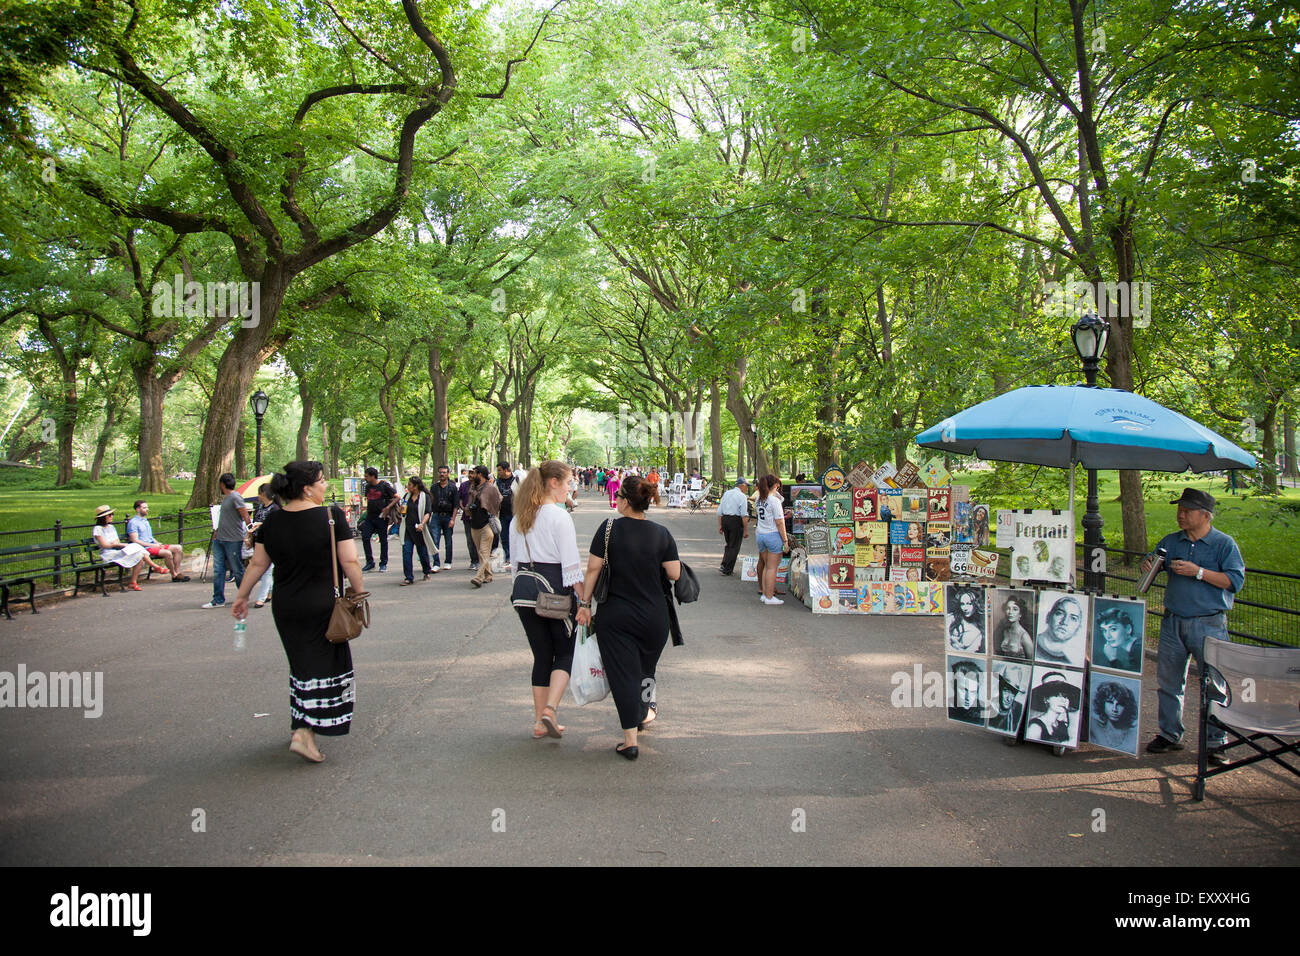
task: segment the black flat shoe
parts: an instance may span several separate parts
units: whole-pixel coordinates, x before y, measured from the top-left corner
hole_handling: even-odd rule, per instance
[[[640,749],[636,746],[624,747],[620,745],[616,745],[615,751],[621,756],[631,761],[635,761],[638,757]]]

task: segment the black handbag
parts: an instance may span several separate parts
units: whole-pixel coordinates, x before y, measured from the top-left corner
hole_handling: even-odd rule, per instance
[[[609,547],[612,527],[616,519],[611,518],[607,521],[605,536],[604,561],[592,591],[591,599],[598,603],[602,603],[609,597],[610,561]]]

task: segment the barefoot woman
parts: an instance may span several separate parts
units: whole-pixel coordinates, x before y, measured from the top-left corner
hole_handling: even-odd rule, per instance
[[[334,604],[331,558],[335,556],[355,592],[364,588],[351,530],[338,506],[323,507],[328,485],[320,461],[298,461],[287,464],[284,473],[273,476],[271,491],[285,503],[281,509],[270,514],[255,534],[255,552],[232,607],[234,618],[246,617],[249,592],[272,562],[276,567],[276,594],[271,610],[289,661],[291,676],[291,750],[311,762],[323,761],[315,735],[336,736],[348,734],[354,707],[354,676],[349,643],[333,644],[324,637]]]

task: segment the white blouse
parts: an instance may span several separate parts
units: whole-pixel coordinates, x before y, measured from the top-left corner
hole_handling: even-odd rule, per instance
[[[516,528],[517,517],[511,519],[509,534],[512,570],[517,573],[522,564],[533,562],[559,564],[562,569],[562,584],[567,587],[584,580],[585,569],[579,553],[574,522],[563,505],[548,503],[539,509],[528,532],[521,532]]]

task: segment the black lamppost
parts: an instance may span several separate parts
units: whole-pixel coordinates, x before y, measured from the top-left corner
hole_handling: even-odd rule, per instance
[[[255,477],[260,477],[262,473],[261,466],[261,442],[262,420],[267,410],[269,402],[269,396],[260,389],[250,397],[250,403],[256,419]]]
[[[447,463],[447,446],[448,432],[445,428],[440,431],[439,435],[441,443],[441,447],[440,451],[441,455],[439,464],[443,464]]]
[[[1084,530],[1084,586],[1087,591],[1100,594],[1105,588],[1105,553],[1102,532],[1103,520],[1100,516],[1096,469],[1087,469],[1088,483],[1086,509],[1082,522]],[[1087,387],[1096,387],[1099,363],[1108,342],[1109,324],[1096,315],[1090,313],[1085,315],[1070,329],[1073,344],[1082,362]]]

